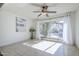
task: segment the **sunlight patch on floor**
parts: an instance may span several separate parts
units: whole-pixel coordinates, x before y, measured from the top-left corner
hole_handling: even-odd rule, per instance
[[[43,51],[50,47],[51,46],[55,44],[55,42],[44,41],[33,45],[32,47]]]
[[[53,42],[47,41],[41,41],[41,42],[33,44],[32,45],[32,41],[31,43],[27,42],[23,43],[23,45],[29,46],[36,49],[47,52],[47,53],[54,54],[62,44],[60,43]]]
[[[44,52],[47,52],[51,54],[53,54],[57,51],[60,46],[62,46],[62,44],[58,43],[56,43],[56,44]]]

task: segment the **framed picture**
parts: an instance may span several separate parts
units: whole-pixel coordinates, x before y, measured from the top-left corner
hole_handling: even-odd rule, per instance
[[[18,17],[16,17],[16,32],[25,32],[26,30],[26,20]]]

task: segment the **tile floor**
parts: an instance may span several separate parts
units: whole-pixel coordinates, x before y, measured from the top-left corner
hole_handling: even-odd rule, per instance
[[[53,42],[49,41],[41,40],[28,40],[26,41],[25,41],[13,44],[7,46],[1,47],[1,51],[4,56],[79,56],[79,49],[74,46],[72,46],[60,43]],[[45,45],[46,45],[46,46],[45,47]],[[58,48],[58,46],[59,46],[59,47]]]

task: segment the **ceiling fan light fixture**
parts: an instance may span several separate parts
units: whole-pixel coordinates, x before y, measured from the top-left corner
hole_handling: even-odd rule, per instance
[[[41,14],[45,16],[47,14],[48,13],[43,13]]]

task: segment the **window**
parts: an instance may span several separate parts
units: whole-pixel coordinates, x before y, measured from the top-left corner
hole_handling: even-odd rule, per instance
[[[55,37],[58,38],[56,37],[61,38],[63,37],[63,21],[53,21],[51,22],[44,22],[40,24],[40,31],[41,37],[47,37],[51,38]]]

